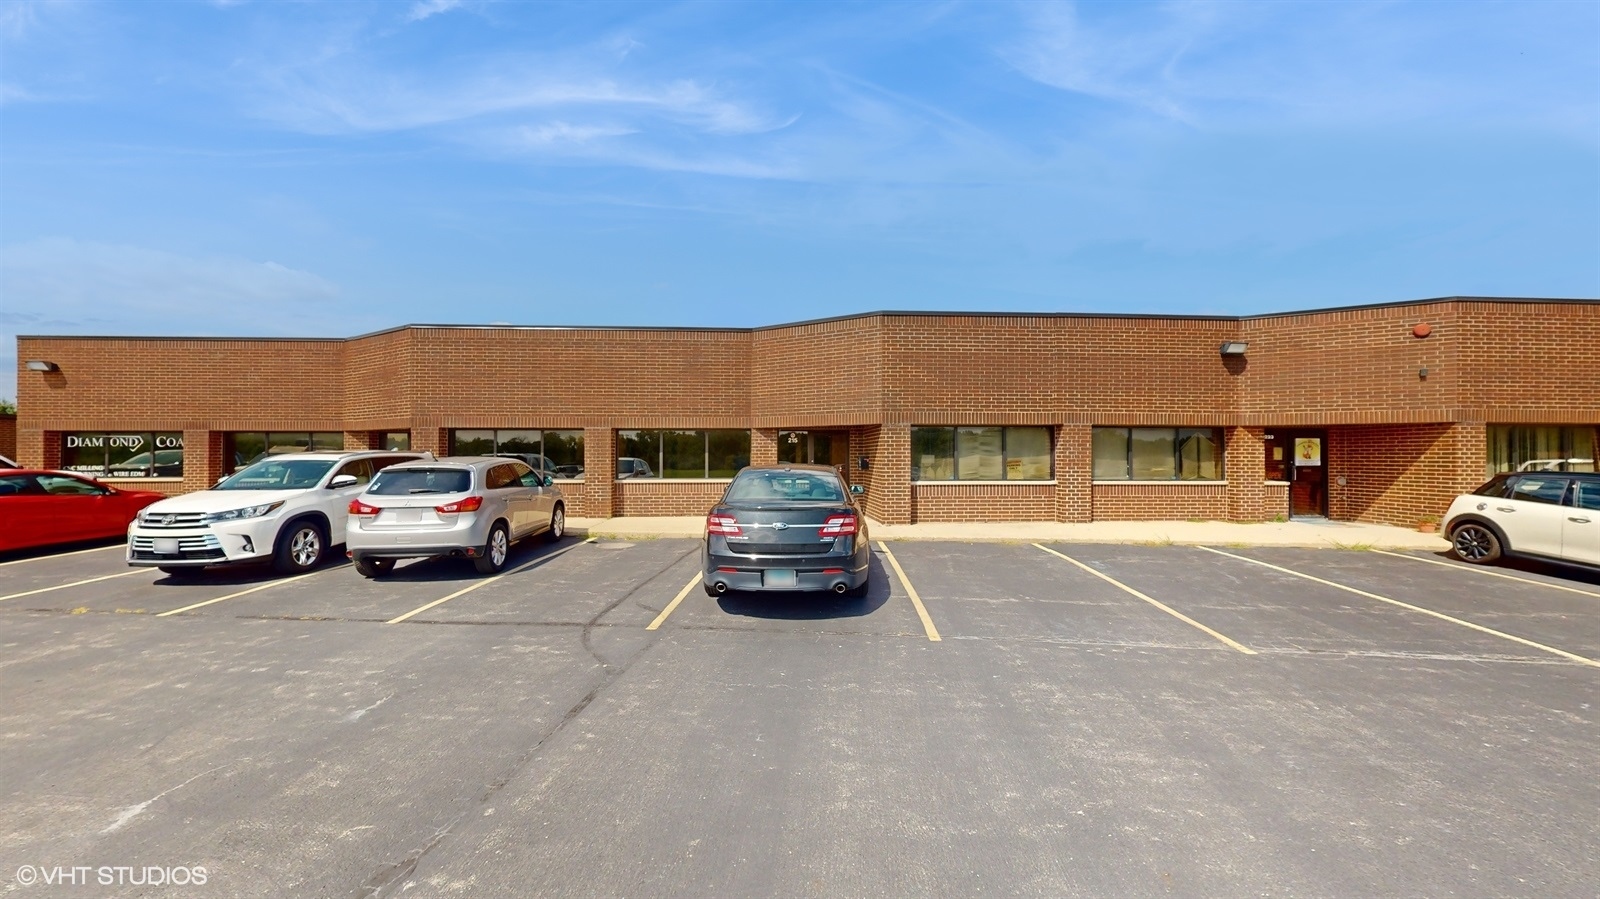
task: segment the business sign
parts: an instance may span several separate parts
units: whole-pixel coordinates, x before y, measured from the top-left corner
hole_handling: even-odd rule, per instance
[[[1321,438],[1301,437],[1294,440],[1294,464],[1298,467],[1320,467],[1322,463],[1322,443]]]

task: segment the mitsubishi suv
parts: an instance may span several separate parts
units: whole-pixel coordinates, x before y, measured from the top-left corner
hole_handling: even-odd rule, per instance
[[[1600,472],[1521,471],[1498,475],[1472,493],[1455,499],[1445,517],[1443,531],[1450,541],[1454,555],[1463,561],[1486,565],[1508,555],[1537,557],[1554,561],[1600,568]]]
[[[270,561],[280,573],[295,574],[312,570],[330,555],[330,540],[344,541],[349,504],[378,472],[390,465],[428,457],[422,453],[366,452],[306,452],[268,456],[219,481],[213,488],[155,502],[141,511],[129,526],[126,559],[131,567],[157,567],[168,575],[183,576],[210,565]]]

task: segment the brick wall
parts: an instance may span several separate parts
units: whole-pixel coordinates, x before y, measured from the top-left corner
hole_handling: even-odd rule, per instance
[[[0,414],[0,454],[16,461],[17,455],[17,437],[16,416],[11,414]]]
[[[701,481],[684,481],[653,479],[625,479],[613,483],[613,514],[617,516],[669,516],[706,515],[726,490],[727,482]]]
[[[1100,484],[1092,487],[1093,520],[1227,520],[1229,516],[1228,486],[1223,484]]]
[[[1337,517],[1396,521],[1426,513],[1482,478],[1485,423],[1595,424],[1600,418],[1600,302],[1454,300],[1235,319],[1126,316],[884,313],[750,330],[409,327],[347,340],[18,337],[18,359],[50,358],[60,372],[19,372],[16,456],[26,464],[59,464],[60,433],[77,430],[182,430],[186,441],[185,479],[157,489],[197,490],[220,473],[220,433],[229,430],[344,431],[352,449],[388,430],[410,430],[413,449],[443,453],[452,428],[583,428],[587,481],[572,496],[573,515],[701,513],[722,487],[614,483],[614,431],[627,428],[753,428],[752,458],[773,458],[780,428],[850,428],[852,457],[867,456],[870,469],[849,468],[847,478],[866,487],[868,513],[885,522],[1002,516],[1074,521],[1133,516],[1271,518],[1282,509],[1281,488],[1262,485],[1260,430],[1298,426],[1328,430],[1330,511]],[[1052,425],[1057,483],[1042,490],[1004,485],[913,488],[909,481],[909,434],[913,425]],[[1089,485],[1092,425],[1210,426],[1227,429],[1228,489],[1190,485]],[[1219,342],[1246,339],[1245,357],[1220,357]],[[1425,339],[1412,334],[1423,321],[1432,329]]]

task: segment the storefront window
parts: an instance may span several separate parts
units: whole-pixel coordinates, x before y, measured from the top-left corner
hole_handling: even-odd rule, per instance
[[[183,432],[74,432],[63,435],[61,456],[64,469],[96,477],[183,477]]]
[[[386,451],[410,451],[410,431],[401,432],[388,432],[383,435],[382,446]]]
[[[223,435],[223,466],[225,473],[230,474],[268,455],[305,452],[338,452],[344,449],[344,436],[342,432],[228,432]]]
[[[730,478],[750,461],[750,432],[745,430],[625,430],[618,432],[617,452],[618,460],[617,474],[619,478],[655,477],[685,479]]]
[[[1093,476],[1095,480],[1218,480],[1222,479],[1222,441],[1219,429],[1129,428],[1096,427],[1093,432]]]
[[[918,427],[911,431],[912,481],[971,481],[1052,480],[1050,430],[1042,427]]]
[[[450,432],[449,455],[474,456],[503,455],[516,457],[533,467],[550,473],[556,478],[582,480],[584,476],[584,439],[582,430],[540,430],[536,429],[476,430],[463,429]]]
[[[1488,441],[1488,474],[1517,470],[1596,471],[1595,428],[1591,426],[1491,426],[1487,427]]]

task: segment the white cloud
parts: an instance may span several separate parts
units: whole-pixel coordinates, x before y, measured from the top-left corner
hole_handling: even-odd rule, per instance
[[[337,286],[317,275],[273,262],[224,257],[193,257],[150,248],[49,237],[0,247],[0,294],[7,298],[0,314],[0,352],[13,355],[17,333],[225,335],[324,335],[331,319],[329,305],[341,295]],[[14,396],[13,367],[0,370],[0,396]]]
[[[416,0],[409,9],[406,16],[406,21],[417,22],[453,10],[463,5],[463,0]]]

